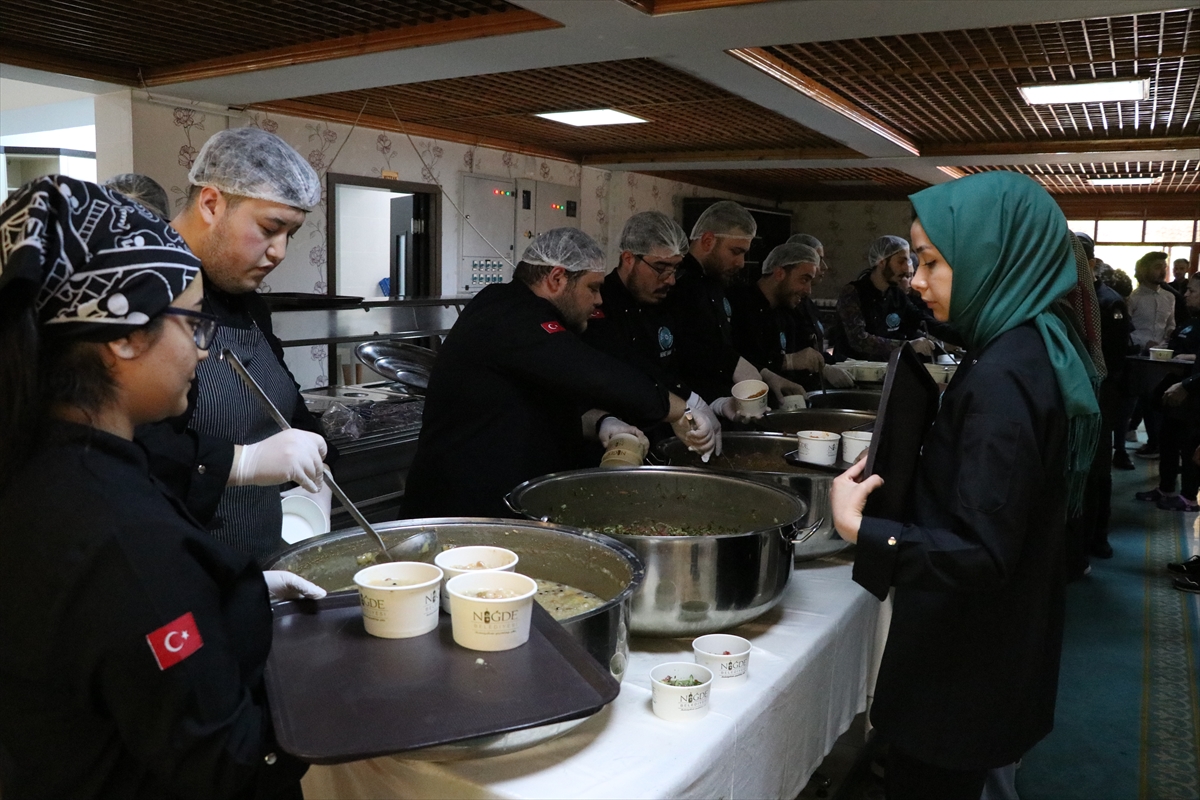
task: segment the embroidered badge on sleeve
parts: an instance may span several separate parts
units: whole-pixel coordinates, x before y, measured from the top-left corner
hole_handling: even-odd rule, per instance
[[[188,612],[169,623],[157,629],[145,637],[161,670],[165,670],[187,658],[203,646],[203,642],[192,613]]]

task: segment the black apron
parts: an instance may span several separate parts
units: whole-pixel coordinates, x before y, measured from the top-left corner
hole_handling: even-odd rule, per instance
[[[292,378],[280,364],[263,333],[254,325],[248,329],[224,325],[218,328],[210,349],[213,355],[197,366],[198,396],[190,427],[200,433],[222,438],[237,444],[253,444],[281,431],[262,403],[229,365],[222,362],[218,356],[224,349],[232,350],[265,391],[285,419],[292,419],[297,395]],[[260,561],[280,548],[282,523],[280,486],[227,486],[209,528],[213,536],[227,545]]]

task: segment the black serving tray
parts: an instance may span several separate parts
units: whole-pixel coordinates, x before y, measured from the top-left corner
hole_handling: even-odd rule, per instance
[[[617,697],[619,684],[535,602],[529,642],[512,650],[496,652],[472,651],[453,643],[450,615],[442,614],[436,631],[409,639],[382,639],[365,633],[357,592],[341,592],[316,601],[294,601],[276,604],[272,647],[264,674],[277,738],[282,749],[310,763],[333,764],[403,752],[590,716]]]

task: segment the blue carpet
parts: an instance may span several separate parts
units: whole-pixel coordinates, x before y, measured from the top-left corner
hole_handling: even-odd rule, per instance
[[[1092,574],[1068,587],[1066,625],[1055,730],[1026,756],[1017,777],[1021,800],[1200,798],[1200,709],[1197,702],[1200,658],[1200,597],[1175,591],[1163,565],[1197,550],[1193,537],[1198,515],[1162,511],[1133,499],[1133,492],[1150,487],[1157,477],[1156,463],[1141,462],[1135,472],[1116,472],[1110,539],[1116,555],[1110,560],[1092,560]]]

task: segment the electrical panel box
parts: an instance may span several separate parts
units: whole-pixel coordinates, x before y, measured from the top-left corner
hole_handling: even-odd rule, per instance
[[[511,279],[512,269],[504,259],[514,260],[515,217],[517,205],[517,188],[514,180],[484,177],[475,175],[464,175],[460,209],[467,219],[460,221],[460,259],[456,292],[473,294],[489,284],[506,282]]]
[[[473,229],[466,220],[460,221],[460,258],[457,293],[473,294],[489,284],[506,282],[512,279],[512,268],[501,255],[516,263],[532,238],[545,231],[561,227],[580,227],[579,208],[580,188],[526,179],[513,180],[464,175],[461,210],[478,231]]]

